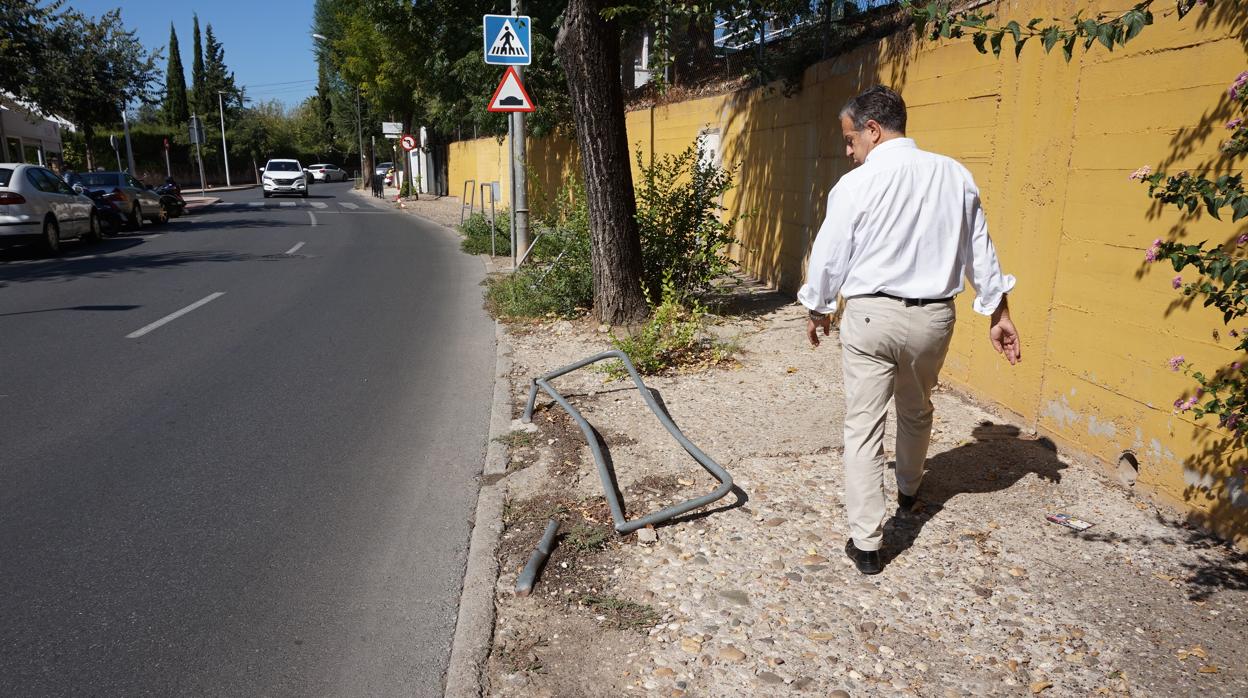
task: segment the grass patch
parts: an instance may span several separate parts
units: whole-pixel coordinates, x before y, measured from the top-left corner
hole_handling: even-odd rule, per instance
[[[579,602],[598,614],[604,616],[611,627],[626,630],[643,630],[654,626],[658,621],[660,616],[654,608],[648,605],[637,603],[616,597],[604,595],[587,594],[580,597]]]

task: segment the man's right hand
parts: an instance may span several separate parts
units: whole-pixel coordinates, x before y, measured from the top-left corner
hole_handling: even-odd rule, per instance
[[[1011,365],[1015,365],[1021,361],[1021,341],[1018,331],[1010,319],[1007,298],[1003,297],[998,307],[992,315],[992,324],[990,330],[990,341],[995,350],[1004,356]]]

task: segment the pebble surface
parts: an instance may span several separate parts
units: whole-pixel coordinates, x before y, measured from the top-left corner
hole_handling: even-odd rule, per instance
[[[1245,559],[1171,520],[1090,465],[1081,464],[947,390],[937,390],[935,433],[918,508],[891,516],[885,530],[885,572],[862,577],[842,553],[846,534],[840,454],[843,405],[836,333],[815,351],[804,344],[802,309],[787,304],[755,318],[727,322],[715,330],[741,343],[740,367],[647,379],[690,439],[729,470],[746,497],[712,504],[711,512],[626,538],[609,593],[653,606],[660,620],[643,632],[599,634],[617,661],[594,666],[571,651],[546,650],[542,672],[491,673],[491,695],[560,695],[576,677],[600,672],[599,683],[635,695],[782,696],[1141,695],[1248,695],[1248,568]],[[620,487],[655,474],[674,476],[681,485],[666,503],[706,493],[715,483],[669,438],[627,384],[605,382],[601,373],[578,371],[555,382],[604,435],[628,435],[610,448]],[[593,327],[564,321],[512,336],[517,396],[526,392],[524,380],[605,348],[604,334]],[[498,634],[505,636],[520,623],[542,623],[545,638],[595,619],[520,615],[500,579]],[[588,499],[602,492],[585,449],[576,491]],[[1066,512],[1097,524],[1082,534],[1047,522],[1045,514]],[[894,502],[895,486],[886,481],[886,495]]]

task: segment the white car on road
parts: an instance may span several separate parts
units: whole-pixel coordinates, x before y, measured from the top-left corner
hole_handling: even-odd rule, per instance
[[[275,194],[293,194],[307,198],[307,173],[298,160],[290,159],[270,159],[262,170],[263,178],[263,195],[266,199]]]
[[[54,254],[60,253],[62,240],[85,237],[95,240],[101,239],[100,229],[96,218],[94,202],[87,196],[76,192],[57,175],[46,168],[20,163],[0,163],[0,240],[32,239],[40,241],[47,252]]]
[[[326,182],[337,181],[346,181],[348,178],[348,173],[338,166],[331,164],[313,164],[307,169],[311,172],[313,180]]]

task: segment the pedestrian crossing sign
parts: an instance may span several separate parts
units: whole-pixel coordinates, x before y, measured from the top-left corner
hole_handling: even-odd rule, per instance
[[[498,15],[485,14],[484,19],[484,55],[486,64],[509,65],[530,65],[532,50],[530,26],[530,18],[526,16]]]

